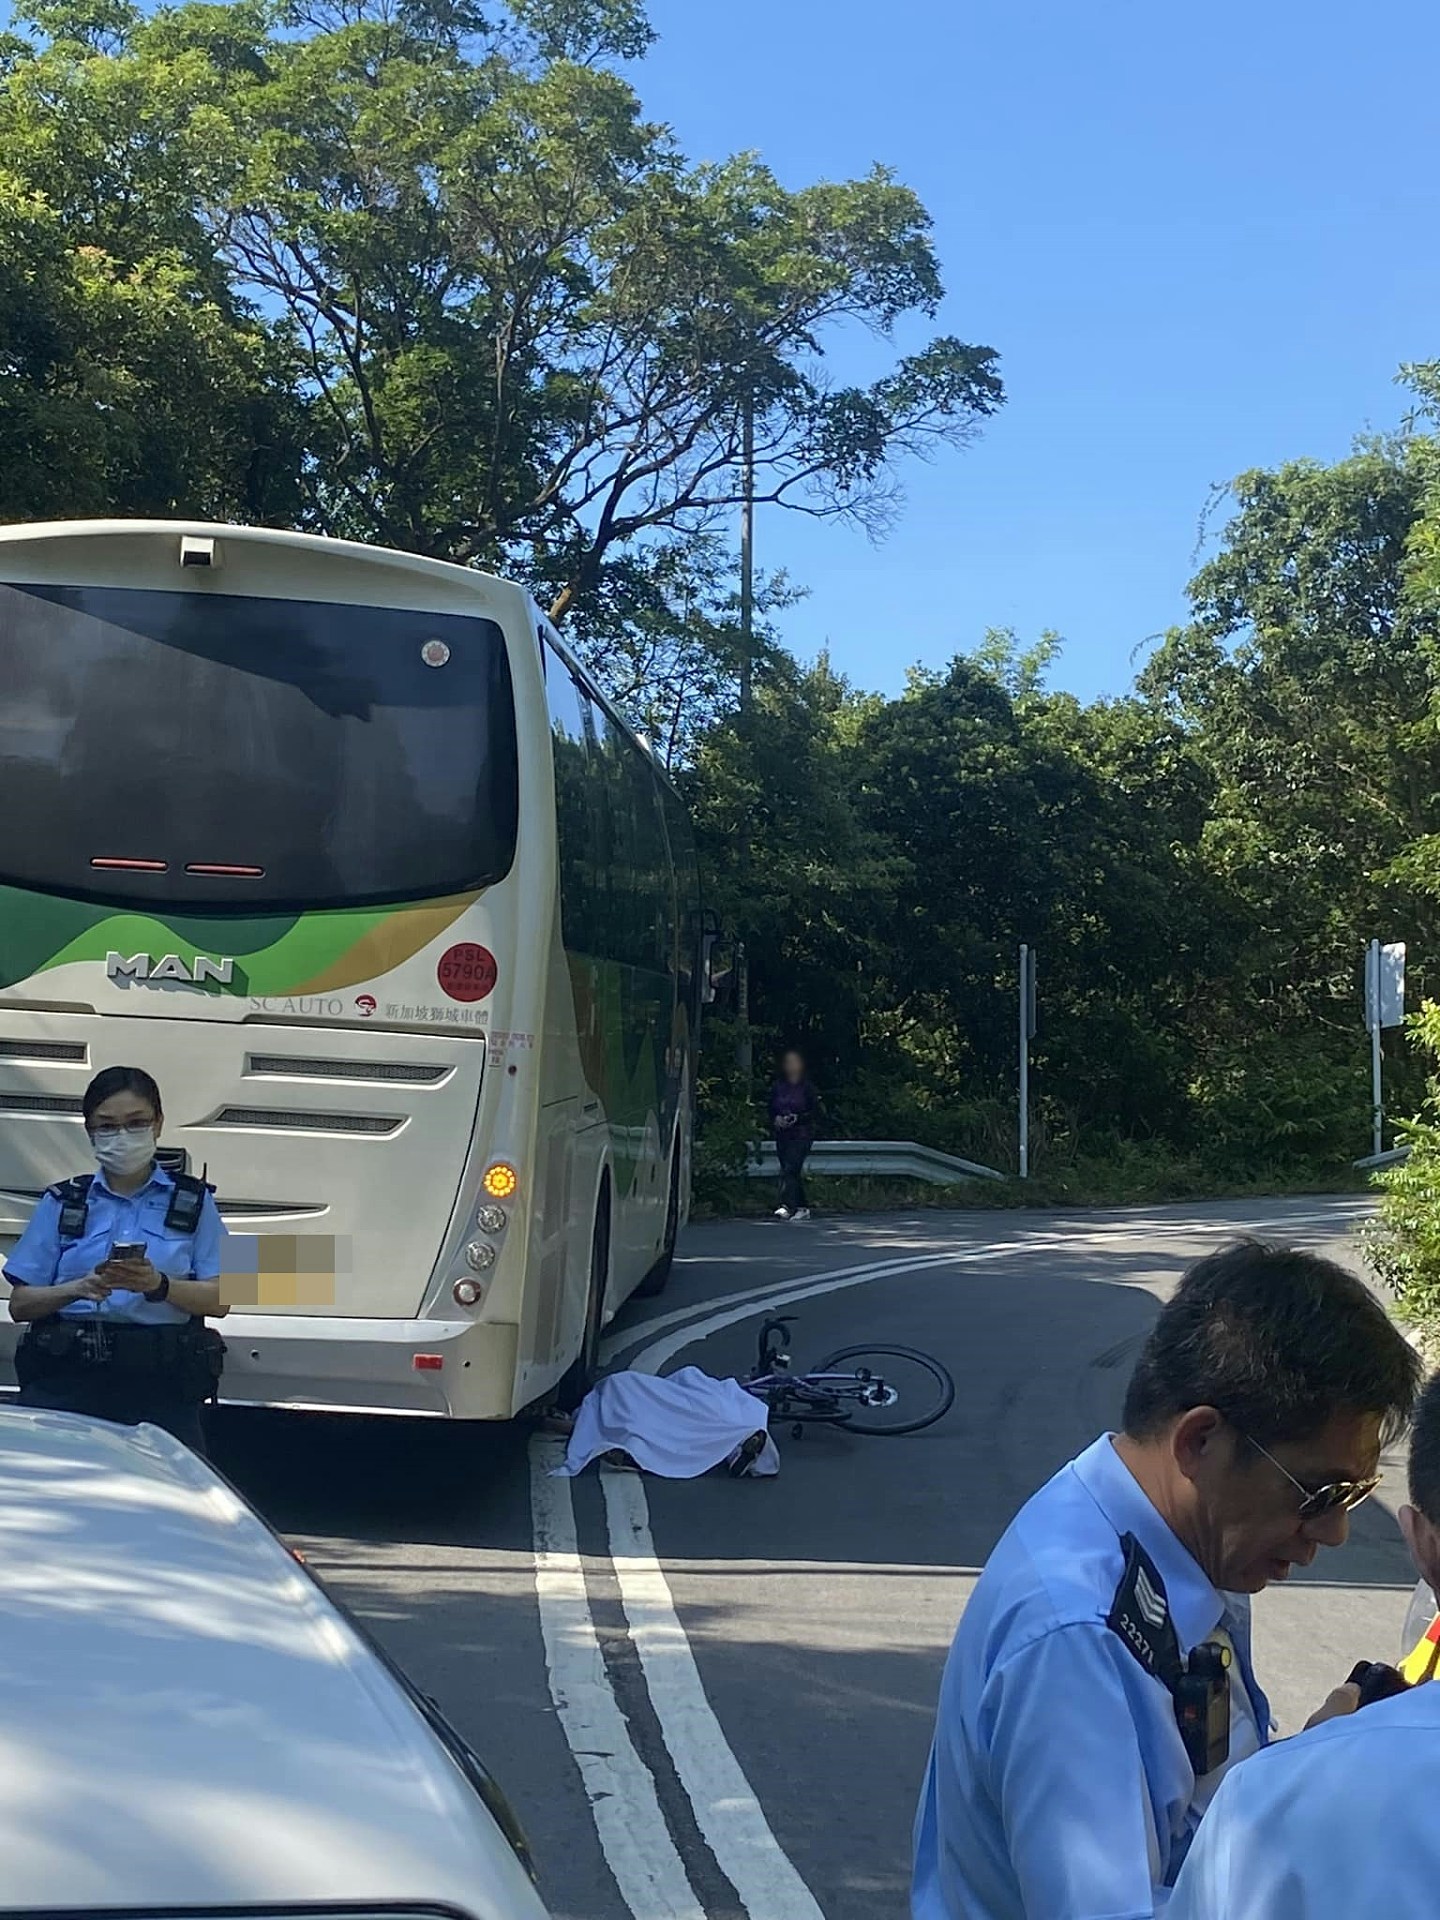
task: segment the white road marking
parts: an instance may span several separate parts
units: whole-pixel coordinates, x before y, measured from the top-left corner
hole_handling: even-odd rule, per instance
[[[584,1783],[601,1848],[625,1903],[635,1920],[707,1920],[661,1811],[653,1777],[636,1750],[607,1675],[584,1584],[569,1480],[550,1478],[549,1469],[564,1460],[564,1444],[557,1437],[537,1435],[530,1440],[529,1457],[536,1588],[549,1687],[568,1744]]]
[[[686,1307],[646,1318],[644,1322],[613,1335],[602,1344],[601,1363],[606,1363],[648,1335],[705,1315],[708,1303],[697,1300]],[[918,1263],[942,1263],[955,1258],[953,1250],[929,1255],[917,1254],[889,1258],[883,1263],[872,1262],[827,1273],[806,1276],[807,1281],[838,1279],[848,1276],[869,1277],[892,1271],[909,1271]],[[728,1305],[749,1301],[763,1302],[778,1289],[794,1283],[782,1281],[771,1281],[762,1286],[724,1296]]]
[[[567,1741],[580,1769],[605,1857],[635,1920],[706,1920],[659,1806],[654,1780],[634,1746],[606,1673],[585,1591],[568,1480],[549,1479],[547,1469],[563,1460],[563,1441],[536,1435],[530,1449],[536,1580],[549,1683]],[[602,1472],[611,1551],[626,1616],[667,1751],[691,1803],[702,1834],[751,1920],[823,1920],[822,1911],[776,1839],[709,1702],[651,1536],[648,1506],[639,1476]],[[1248,1232],[1315,1224],[1341,1225],[1369,1210],[1362,1205],[1248,1221],[1125,1221],[1103,1228],[1036,1233],[997,1243],[873,1262],[747,1290],[710,1309],[697,1302],[607,1340],[602,1357],[610,1360],[664,1327],[676,1330],[643,1345],[631,1367],[655,1373],[677,1352],[740,1320],[795,1301],[898,1274],[1142,1237]]]
[[[647,1501],[638,1475],[603,1469],[602,1480],[609,1524],[610,1547],[626,1616],[665,1743],[707,1844],[753,1920],[824,1920],[823,1912],[776,1838],[710,1704],[651,1537]]]
[[[607,1343],[604,1359],[614,1358],[658,1327],[688,1322],[665,1338],[646,1342],[628,1363],[630,1370],[657,1373],[681,1350],[745,1319],[798,1301],[898,1274],[919,1272],[948,1265],[969,1264],[1031,1253],[1164,1235],[1176,1238],[1208,1233],[1264,1232],[1274,1228],[1339,1223],[1361,1217],[1369,1209],[1337,1206],[1318,1212],[1247,1221],[1127,1223],[1084,1231],[1060,1231],[974,1247],[961,1245],[947,1251],[886,1260],[781,1282],[724,1297],[724,1304],[707,1311],[698,1305],[650,1320]]]

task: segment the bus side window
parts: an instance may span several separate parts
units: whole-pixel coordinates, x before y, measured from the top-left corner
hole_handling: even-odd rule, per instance
[[[633,784],[629,764],[629,744],[619,726],[598,707],[593,711],[598,735],[603,741],[601,760],[604,771],[605,798],[610,828],[607,865],[609,886],[606,956],[624,965],[635,965],[641,938],[637,927],[638,881],[635,871],[636,833]]]
[[[556,792],[557,828],[563,942],[567,949],[600,958],[605,953],[607,874],[603,768],[600,760],[589,699],[562,661],[552,657],[547,675],[547,693],[551,710]]]
[[[611,823],[611,957],[631,966],[654,973],[670,973],[669,916],[658,904],[668,892],[668,854],[660,808],[660,788],[651,760],[609,715],[598,715],[605,727],[607,785]]]
[[[703,931],[698,868],[692,825],[683,804],[670,788],[662,789],[662,801],[675,885],[675,962],[681,1003],[690,1011],[692,1022],[698,1019]]]
[[[552,723],[563,940],[568,950],[668,977],[674,971],[683,909],[672,885],[664,790],[649,757],[587,691],[554,650],[547,647],[546,688]]]

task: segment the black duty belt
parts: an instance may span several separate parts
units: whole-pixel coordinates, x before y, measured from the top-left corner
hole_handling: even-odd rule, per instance
[[[205,1329],[201,1321],[153,1326],[119,1322],[97,1315],[67,1320],[59,1317],[31,1325],[23,1338],[30,1357],[61,1365],[80,1367],[103,1365],[127,1372],[157,1373],[175,1370],[192,1358],[205,1342]]]

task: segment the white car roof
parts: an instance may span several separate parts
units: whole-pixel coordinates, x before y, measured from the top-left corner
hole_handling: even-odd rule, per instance
[[[0,1908],[178,1907],[331,1901],[447,1902],[475,1920],[545,1920],[543,1907],[495,1822],[401,1685],[253,1512],[226,1483],[168,1434],[10,1406],[0,1417]]]

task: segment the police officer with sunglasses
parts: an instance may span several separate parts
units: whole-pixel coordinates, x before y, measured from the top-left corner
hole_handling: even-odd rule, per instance
[[[1364,1663],[1359,1670],[1369,1695],[1373,1676],[1381,1676],[1381,1696],[1300,1739],[1283,1742],[1227,1779],[1182,1870],[1166,1920],[1338,1920],[1339,1916],[1383,1916],[1385,1920],[1429,1920],[1440,1908],[1440,1829],[1435,1816],[1440,1773],[1440,1622],[1433,1621],[1396,1670]],[[1401,1524],[1433,1615],[1440,1586],[1440,1379],[1438,1374],[1427,1386],[1416,1409],[1409,1460],[1410,1504],[1400,1510]]]
[[[161,1164],[158,1141],[164,1121],[159,1088],[148,1073],[122,1065],[97,1074],[82,1099],[83,1119],[99,1171],[63,1182],[47,1191],[5,1265],[11,1317],[25,1329],[15,1357],[21,1403],[131,1424],[146,1420],[167,1429],[199,1453],[205,1451],[200,1409],[218,1382],[224,1345],[204,1318],[222,1313],[219,1286],[224,1229],[210,1187],[187,1173]]]
[[[916,1920],[1130,1920],[1163,1912],[1192,1841],[1227,1770],[1269,1743],[1272,1722],[1250,1656],[1249,1597],[1346,1539],[1349,1513],[1375,1489],[1381,1447],[1403,1429],[1418,1387],[1419,1360],[1359,1278],[1309,1253],[1247,1240],[1197,1263],[1161,1311],[1130,1381],[1119,1433],[1102,1435],[1028,1502],[991,1555],[961,1620],[942,1686],[932,1754],[917,1822],[912,1908]],[[1329,1700],[1314,1721],[1354,1709],[1354,1692]]]

